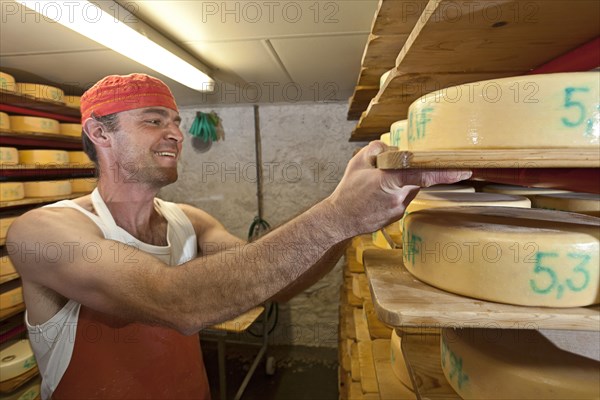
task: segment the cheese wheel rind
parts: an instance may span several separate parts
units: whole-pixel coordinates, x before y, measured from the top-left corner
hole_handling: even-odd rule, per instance
[[[18,151],[16,148],[8,147],[0,147],[0,165],[15,165],[19,163],[19,156]]]
[[[81,96],[77,96],[65,95],[64,98],[64,102],[67,107],[79,109],[80,108]]]
[[[407,120],[401,120],[393,123],[390,127],[390,138],[391,146],[397,147],[400,151],[404,151],[408,149],[407,142]]]
[[[556,193],[558,194],[541,195],[532,200],[535,208],[566,211],[580,213],[598,217],[600,217],[600,194],[582,193]]]
[[[454,293],[479,299],[524,306],[579,307],[600,303],[600,219],[580,214],[534,209],[526,209],[510,207],[462,207],[458,208],[441,208],[417,211],[406,216],[404,223],[403,242],[403,258],[405,267],[418,279],[438,288]]]
[[[0,381],[4,382],[25,373],[36,366],[36,361],[32,350],[28,340],[20,340],[0,351]]]
[[[440,338],[441,358],[441,366],[447,380],[459,396],[464,399],[565,399],[591,399],[600,397],[600,386],[597,381],[600,371],[600,364],[596,361],[565,351],[557,347],[536,330],[490,329],[457,329],[445,328]]]
[[[27,116],[10,116],[10,130],[17,132],[33,132],[57,134],[60,132],[59,123],[57,120],[46,118]]]
[[[68,180],[62,180],[60,181],[44,181],[24,182],[25,197],[48,197],[61,196],[68,195],[72,193],[72,189],[71,184]]]
[[[17,273],[17,272],[9,257],[7,255],[5,256],[0,257],[0,276],[5,276]]]
[[[385,72],[385,73],[381,75],[379,84],[379,88],[381,89],[386,81],[392,72],[394,70],[392,69]]]
[[[33,97],[39,100],[45,100],[57,102],[64,103],[64,91],[58,88],[52,86],[30,83],[16,83],[16,90],[19,94]]]
[[[25,198],[24,191],[24,186],[22,182],[0,182],[0,202],[9,201],[19,200]]]
[[[67,151],[59,150],[19,150],[19,159],[21,164],[34,165],[46,166],[59,165],[65,165],[69,163],[69,155]]]
[[[391,146],[390,135],[389,131],[388,133],[385,133],[380,136],[380,141],[381,141],[388,146]]]
[[[10,123],[10,119],[8,115],[9,114],[3,113],[5,112],[0,112],[0,129],[3,130],[10,130],[11,128]]]
[[[17,219],[17,217],[0,217],[0,240],[1,240],[5,239],[9,228],[13,221]]]
[[[401,349],[401,337],[393,329],[390,341],[390,361],[392,370],[394,374],[401,383],[409,389],[414,391],[412,383],[408,369]]]
[[[0,72],[0,89],[8,91],[13,92],[16,90],[15,85],[15,79],[12,75],[2,72]]]
[[[80,178],[71,180],[72,192],[75,193],[87,193],[92,192],[97,185],[97,180],[94,178]]]
[[[81,137],[82,133],[82,125],[77,123],[60,123],[59,126],[59,130],[60,134],[68,136],[79,137]]]
[[[94,166],[94,164],[90,159],[86,153],[82,151],[69,151],[68,154],[69,163],[73,165]]]
[[[600,72],[592,71],[521,76],[464,84],[443,89],[425,95],[413,102],[409,108],[408,148],[412,151],[479,149],[578,148],[597,149],[600,142],[600,89],[598,84]]]

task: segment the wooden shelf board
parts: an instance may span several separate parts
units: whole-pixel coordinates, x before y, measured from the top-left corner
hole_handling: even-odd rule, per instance
[[[17,272],[1,276],[0,277],[0,284],[2,284],[19,278],[20,276]]]
[[[37,99],[33,96],[26,94],[19,94],[8,90],[0,89],[0,102],[6,104],[19,107],[66,116],[70,120],[74,118],[80,118],[80,111],[78,108],[68,107],[63,103],[53,101]]]
[[[214,325],[210,329],[222,331],[240,333],[238,332],[243,332],[261,315],[264,310],[264,306],[258,306],[237,317],[222,323]]]
[[[600,152],[596,149],[547,149],[514,149],[480,150],[425,151],[408,152],[404,151],[390,151],[380,154],[377,158],[377,166],[381,169],[430,168],[552,168],[600,168]]]
[[[50,203],[62,200],[70,199],[74,199],[85,195],[90,193],[72,193],[68,195],[56,196],[41,197],[31,198],[26,198],[18,200],[8,201],[0,201],[0,209],[28,205],[43,204]]]
[[[351,137],[352,141],[375,139],[372,128],[379,127],[379,134],[386,132],[391,123],[406,118],[408,107],[416,99],[429,92],[464,83],[525,74],[529,71],[598,36],[596,16],[600,13],[600,3],[592,0],[577,1],[559,0],[544,2],[540,0],[525,2],[514,0],[491,4],[487,2],[473,3],[455,0],[431,0],[396,58],[395,71],[368,106],[366,113],[360,120]],[[493,11],[503,16],[501,20],[493,20],[489,15]],[[380,107],[384,104],[395,104],[391,107]],[[397,7],[402,9],[401,2],[397,2]]]
[[[413,335],[407,335],[402,338],[401,345],[402,352],[409,371],[417,399],[443,400],[462,399],[456,393],[447,381],[441,367],[441,356],[439,336],[435,335],[428,337]]]
[[[417,280],[403,267],[401,250],[367,250],[364,257],[365,268],[373,296],[373,302],[379,319],[393,327],[411,326],[454,327],[490,327],[506,329],[545,329],[568,330],[598,330],[600,326],[600,305],[577,308],[552,308],[516,306],[469,298],[440,290]]]
[[[82,138],[80,137],[66,135],[41,132],[29,131],[17,131],[4,129],[0,129],[0,137],[28,138],[45,139],[58,140],[68,142],[81,143]]]
[[[20,304],[10,308],[1,310],[0,313],[0,321],[2,321],[13,316],[18,314],[24,311],[25,309],[25,305],[26,304],[22,303]]]

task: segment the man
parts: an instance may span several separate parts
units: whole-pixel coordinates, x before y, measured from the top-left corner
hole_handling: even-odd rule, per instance
[[[155,197],[160,188],[175,181],[183,141],[178,110],[170,90],[162,81],[142,74],[106,77],[85,93],[81,101],[84,148],[99,171],[98,188],[90,195],[30,211],[13,223],[6,240],[12,250],[10,256],[22,278],[30,338],[43,379],[43,398],[172,398],[206,398],[210,396],[197,333],[202,328],[232,318],[269,299],[287,296],[306,287],[327,272],[349,238],[362,233],[371,232],[399,218],[420,187],[466,179],[470,173],[426,172],[385,172],[374,168],[374,159],[386,146],[376,141],[357,154],[350,162],[341,183],[330,196],[296,218],[250,245],[228,233],[218,221],[201,210],[187,205],[164,202]],[[291,245],[294,257],[286,254]]]

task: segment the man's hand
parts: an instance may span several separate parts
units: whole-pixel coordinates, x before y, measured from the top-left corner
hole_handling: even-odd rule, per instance
[[[377,155],[387,150],[387,146],[380,141],[373,141],[351,159],[341,181],[336,189],[328,199],[334,207],[347,222],[344,227],[347,232],[351,232],[350,236],[374,231],[401,218],[407,206],[414,198],[421,187],[426,187],[438,184],[446,184],[453,183],[470,178],[471,171],[442,169],[436,170],[415,169],[393,170],[381,170],[376,168],[376,159]]]

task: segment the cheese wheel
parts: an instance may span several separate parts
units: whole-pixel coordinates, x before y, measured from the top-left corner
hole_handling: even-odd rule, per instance
[[[408,147],[411,151],[478,149],[574,148],[597,149],[600,142],[600,129],[599,112],[600,106],[599,71],[587,72],[563,73],[514,77],[471,83],[447,88],[427,94],[413,102],[409,108]]]
[[[533,207],[554,210],[568,211],[600,217],[600,195],[587,193],[561,193],[557,194],[538,196],[533,200]]]
[[[3,112],[0,112],[0,130],[10,130],[11,128],[10,124],[10,120],[9,115]]]
[[[73,123],[60,123],[59,126],[59,130],[60,134],[70,136],[77,137],[81,137],[82,133],[82,126],[81,124]]]
[[[386,81],[392,72],[394,70],[392,69],[388,71],[381,75],[379,84],[379,88],[381,89]]]
[[[19,158],[18,151],[16,148],[8,147],[0,147],[0,165],[15,165],[19,163]]]
[[[536,330],[492,329],[449,329],[443,329],[440,340],[442,369],[449,383],[462,399],[598,399],[600,395],[600,386],[598,382],[600,371],[600,364],[596,361],[559,349]]]
[[[0,240],[2,240],[6,239],[7,233],[10,226],[14,221],[18,217],[0,217]]]
[[[475,189],[471,186],[466,185],[450,184],[439,184],[433,186],[421,188],[419,193],[431,193],[444,192],[465,193],[474,193]]]
[[[64,98],[64,102],[67,107],[79,109],[80,107],[81,96],[69,96],[65,95]]]
[[[39,100],[51,101],[55,102],[64,103],[64,93],[61,89],[51,86],[47,85],[43,85],[31,83],[16,83],[16,90],[19,94],[29,96]]]
[[[19,150],[19,159],[21,164],[45,166],[60,165],[65,165],[69,163],[69,155],[67,151],[59,150]]]
[[[68,153],[69,163],[73,165],[77,165],[93,167],[94,163],[90,160],[86,153],[82,151],[69,151]]]
[[[390,128],[390,137],[391,145],[399,148],[399,150],[404,151],[408,149],[407,144],[407,120],[400,120],[402,121],[397,121],[392,124]]]
[[[44,133],[59,134],[59,122],[53,119],[27,116],[10,116],[10,127],[12,131],[19,132],[31,132]]]
[[[21,386],[15,391],[8,394],[3,394],[2,400],[37,400],[41,398],[41,379],[38,375],[38,377],[32,380]]]
[[[71,180],[72,192],[75,193],[88,193],[93,191],[97,184],[97,180],[90,178],[80,178]]]
[[[25,193],[25,197],[48,197],[61,196],[68,195],[72,193],[72,189],[71,184],[68,180],[64,180],[60,181],[46,181],[24,182]]]
[[[24,198],[24,187],[23,183],[19,182],[0,182],[0,202],[9,201],[19,200]]]
[[[6,73],[0,72],[0,89],[12,92],[16,91],[15,86],[15,80],[13,76]]]
[[[455,207],[423,210],[407,215],[404,222],[403,260],[407,269],[420,280],[438,288],[461,295],[492,301],[525,306],[578,307],[600,303],[600,219],[580,214],[534,209],[525,209],[513,207]]]
[[[30,346],[29,340],[26,339],[20,340],[0,351],[0,381],[4,382],[23,374],[30,370],[36,366],[36,361],[32,350]]]
[[[23,294],[22,287],[20,286],[13,289],[7,291],[1,294],[0,295],[0,310],[5,310],[14,307],[23,303]]]
[[[401,339],[399,335],[393,329],[390,341],[390,355],[391,367],[394,374],[399,381],[404,385],[411,390],[414,390],[410,376],[401,348]]]
[[[4,256],[0,257],[0,277],[2,276],[6,276],[11,275],[17,273],[17,272],[9,257],[7,256]]]
[[[385,133],[380,136],[380,141],[381,141],[388,146],[391,146],[390,137],[390,133],[388,132],[389,133]]]

